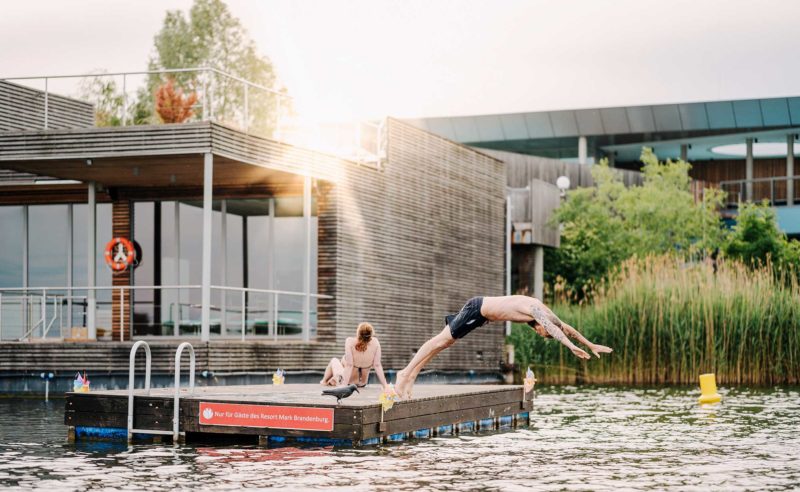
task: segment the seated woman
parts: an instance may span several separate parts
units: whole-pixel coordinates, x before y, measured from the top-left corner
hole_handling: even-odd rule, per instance
[[[370,369],[374,368],[377,377],[385,392],[389,388],[381,365],[381,347],[379,341],[374,335],[374,329],[371,324],[365,322],[358,325],[355,337],[347,337],[345,345],[345,353],[342,359],[332,358],[325,371],[321,384],[331,386],[341,386],[350,384],[354,381],[360,387],[366,386],[369,378]]]

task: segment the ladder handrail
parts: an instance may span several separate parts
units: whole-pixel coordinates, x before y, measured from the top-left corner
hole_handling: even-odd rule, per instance
[[[195,379],[195,352],[190,342],[183,342],[177,348],[175,356],[175,369],[174,400],[173,425],[173,443],[177,445],[179,437],[179,419],[180,381],[180,369],[182,350],[188,347],[190,356],[189,389],[189,394],[193,394]]]
[[[132,345],[129,361],[129,374],[128,397],[127,435],[129,443],[132,439],[134,400],[134,387],[135,377],[134,370],[136,353],[142,345],[145,349],[146,357],[145,380],[145,390],[147,395],[150,395],[151,358],[151,351],[148,343],[142,339]]]

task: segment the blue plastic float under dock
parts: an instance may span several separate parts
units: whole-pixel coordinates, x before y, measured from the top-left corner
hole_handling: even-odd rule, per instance
[[[196,387],[192,393],[185,389],[181,390],[179,426],[180,436],[190,440],[208,435],[247,436],[252,439],[257,436],[261,443],[309,442],[359,446],[475,431],[515,427],[528,424],[533,402],[533,391],[525,394],[522,386],[500,385],[415,385],[413,399],[399,402],[383,413],[378,402],[380,386],[364,388],[337,406],[335,397],[321,395],[322,386],[311,384],[290,384],[286,385],[260,385]],[[122,440],[127,438],[128,393],[123,390],[67,393],[65,423],[70,429],[70,436],[76,439],[99,439]],[[134,401],[134,428],[172,431],[174,391],[168,387],[148,391],[136,390]]]

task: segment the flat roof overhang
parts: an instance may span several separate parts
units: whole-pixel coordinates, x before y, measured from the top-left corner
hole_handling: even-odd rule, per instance
[[[800,97],[779,97],[742,100],[734,100],[560,110],[517,113],[405,119],[408,123],[457,142],[472,145],[488,142],[549,139],[563,137],[621,136],[627,134],[683,133],[688,135],[692,132],[755,131],[800,125]]]
[[[598,149],[607,146],[632,144],[640,147],[651,141],[683,140],[701,137],[764,131],[800,126],[800,96],[752,99],[575,109],[513,113],[406,119],[407,123],[454,141],[475,147],[557,158],[572,158],[578,156],[577,137],[587,137],[590,148]],[[619,155],[619,160],[628,160]]]
[[[607,154],[614,153],[616,162],[638,162],[640,158],[643,147],[651,147],[660,159],[671,158],[676,159],[681,156],[681,145],[687,145],[687,159],[691,162],[709,160],[745,160],[743,156],[721,154],[712,150],[716,147],[731,144],[742,144],[749,138],[759,142],[778,142],[785,143],[788,135],[800,133],[800,127],[789,127],[774,130],[731,133],[720,135],[690,138],[665,140],[655,140],[619,145],[604,145],[599,147]]]
[[[198,123],[0,133],[0,167],[33,174],[84,182],[95,182],[107,187],[120,188],[184,189],[203,188],[203,154],[214,154],[213,187],[230,188],[264,187],[275,193],[301,193],[304,176],[335,182],[341,175],[345,166],[355,164],[340,158],[251,135],[211,122]]]

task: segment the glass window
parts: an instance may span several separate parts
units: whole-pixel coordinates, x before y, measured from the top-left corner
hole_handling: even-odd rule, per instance
[[[0,210],[0,253],[0,287],[21,287],[23,283],[23,252],[24,240],[22,236],[23,226],[23,206],[2,206]]]
[[[73,209],[73,286],[80,287],[88,286],[87,270],[87,204],[74,204]],[[103,252],[107,242],[112,239],[112,205],[107,203],[96,204],[95,286],[112,286],[112,277],[110,269],[106,265]],[[98,290],[96,293],[97,305],[96,322],[98,338],[110,337],[111,317],[111,290]],[[87,294],[87,290],[74,290],[73,295],[77,297],[73,303],[73,310],[72,314],[73,326],[86,326],[85,298]]]
[[[29,287],[63,287],[67,285],[67,250],[66,245],[69,240],[67,213],[68,209],[67,205],[33,205],[28,207],[29,211],[29,257],[28,261],[29,281]]]
[[[138,202],[133,204],[133,235],[131,239],[140,246],[136,266],[133,271],[133,284],[139,286],[154,286],[155,273],[157,264],[161,259],[156,254],[154,225],[156,221],[155,215],[158,207],[152,202]],[[159,309],[161,293],[153,289],[137,289],[130,292],[133,297],[133,334],[137,336],[161,334],[160,317]]]

